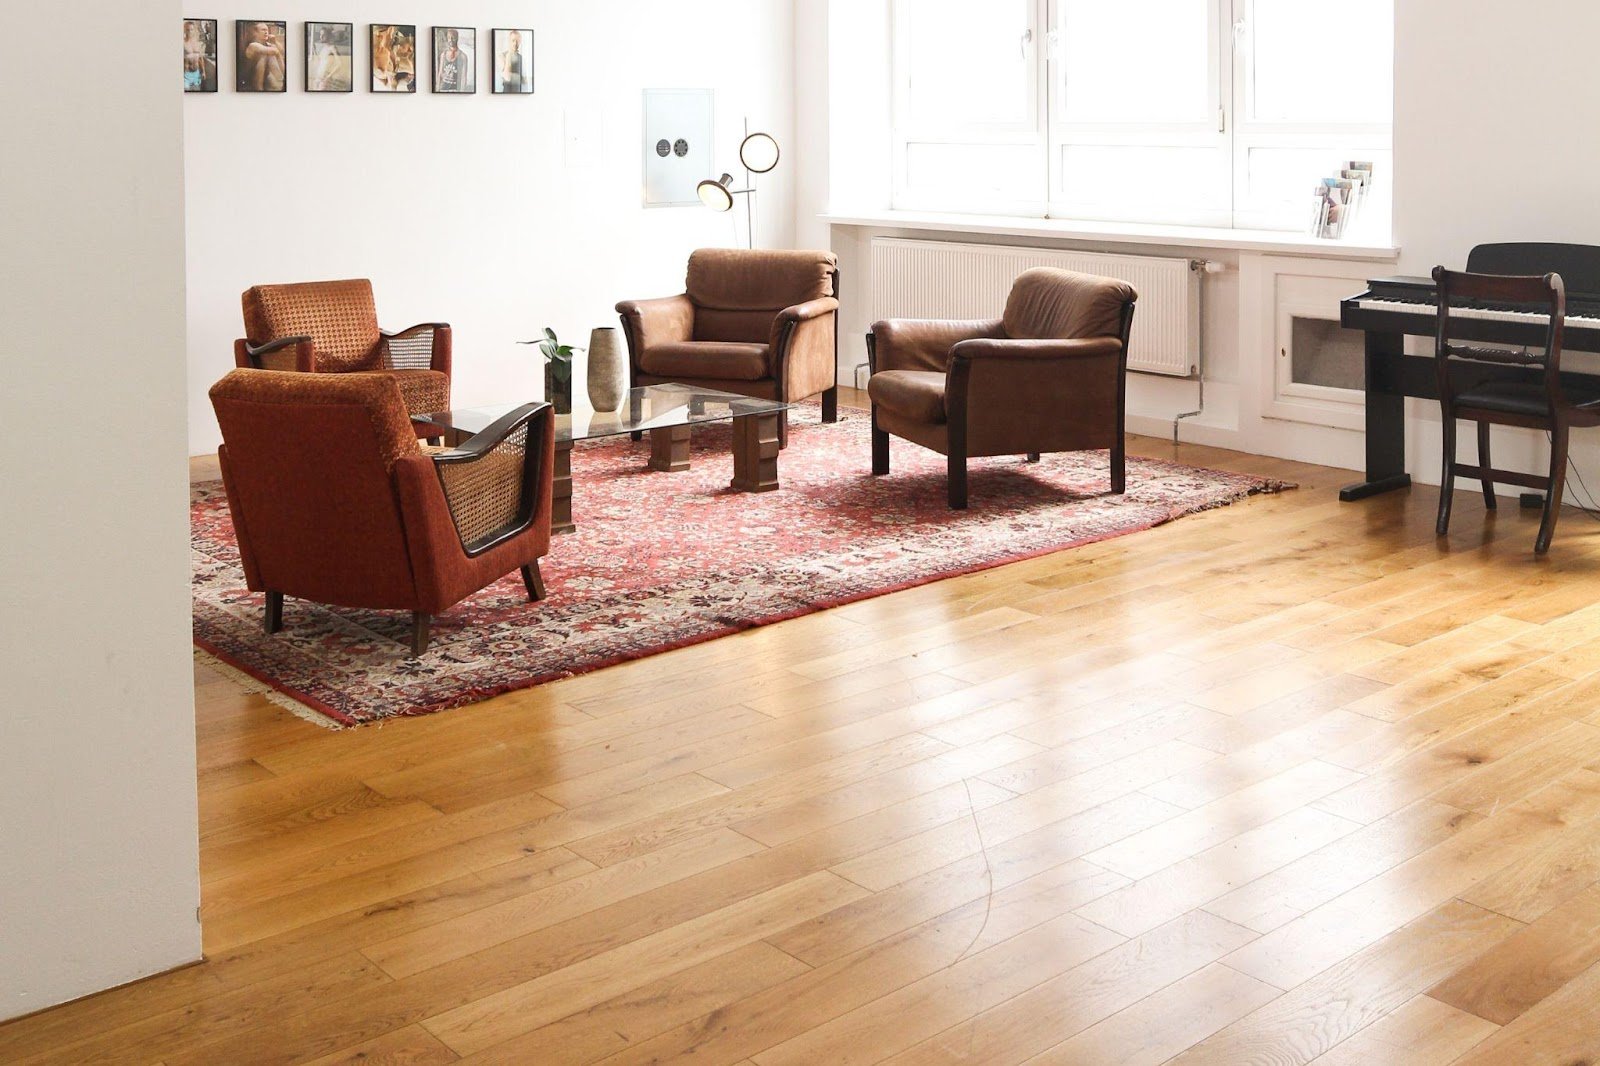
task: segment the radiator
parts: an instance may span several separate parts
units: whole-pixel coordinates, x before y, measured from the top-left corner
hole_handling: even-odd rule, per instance
[[[1182,377],[1195,375],[1200,353],[1200,277],[1189,260],[1022,247],[969,244],[879,237],[871,241],[871,297],[873,318],[999,318],[1014,279],[1028,268],[1047,266],[1117,278],[1132,284],[1139,296],[1129,347],[1129,370]]]

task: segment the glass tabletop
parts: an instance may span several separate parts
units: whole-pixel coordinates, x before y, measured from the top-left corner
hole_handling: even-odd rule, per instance
[[[789,404],[678,384],[662,384],[631,389],[617,410],[605,412],[594,411],[583,394],[574,395],[572,413],[556,415],[555,435],[557,442],[570,442],[651,430],[731,420],[742,416],[779,413],[788,409]],[[527,400],[518,402],[412,416],[413,422],[439,430],[441,435],[469,436],[482,431]]]

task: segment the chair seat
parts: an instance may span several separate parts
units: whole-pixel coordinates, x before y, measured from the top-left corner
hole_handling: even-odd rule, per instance
[[[946,374],[942,372],[897,370],[880,372],[871,376],[868,383],[869,395],[873,403],[905,419],[921,423],[942,424],[947,421],[946,406]]]
[[[701,341],[661,344],[646,348],[638,364],[645,373],[665,379],[712,379],[754,381],[771,377],[770,362],[770,346],[766,344]]]
[[[1548,395],[1543,382],[1490,381],[1455,395],[1455,407],[1534,417],[1544,417],[1550,414]],[[1600,388],[1573,386],[1564,389],[1569,402],[1575,405],[1600,404]]]

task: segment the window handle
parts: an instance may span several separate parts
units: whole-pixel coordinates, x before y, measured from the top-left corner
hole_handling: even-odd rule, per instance
[[[1028,58],[1028,50],[1034,39],[1034,30],[1030,27],[1025,29],[1020,39],[1019,46],[1020,57],[1025,60]]]

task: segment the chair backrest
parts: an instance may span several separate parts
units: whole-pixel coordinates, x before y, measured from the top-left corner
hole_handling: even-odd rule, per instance
[[[1433,272],[1438,298],[1435,352],[1442,389],[1449,390],[1452,380],[1446,365],[1452,360],[1545,370],[1550,379],[1552,407],[1562,402],[1558,378],[1563,339],[1566,300],[1564,283],[1559,273],[1539,276],[1499,275],[1451,271],[1439,266]],[[1475,320],[1456,313],[1462,305],[1476,303],[1543,314],[1547,322],[1544,348],[1539,350],[1456,343],[1461,325]]]
[[[768,343],[778,311],[819,298],[838,295],[833,290],[837,267],[836,255],[826,251],[702,249],[693,253],[688,263],[687,293],[695,308],[694,340]]]
[[[358,371],[379,369],[383,366],[379,327],[371,282],[365,279],[253,286],[241,296],[246,337],[254,346],[289,336],[311,336],[320,369],[332,371]]]
[[[232,514],[247,572],[255,571],[263,588],[345,606],[406,607],[415,597],[406,537],[392,470],[400,457],[418,454],[419,447],[396,382],[382,375],[298,374],[242,369],[233,371],[209,390],[224,441],[222,454]]]
[[[1053,268],[1033,268],[1020,275],[1013,284],[1004,312],[1003,327],[1007,336],[1013,339],[1075,339],[1107,336],[1122,337],[1128,307],[1137,300],[1137,294],[1131,285],[1119,280]]]

